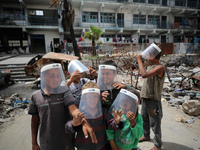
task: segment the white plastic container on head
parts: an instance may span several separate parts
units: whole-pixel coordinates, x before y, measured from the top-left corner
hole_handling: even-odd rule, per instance
[[[112,115],[112,109],[115,109],[116,112],[116,109],[121,110],[123,111],[125,115],[130,111],[134,113],[135,116],[137,111],[138,105],[138,97],[133,93],[124,89],[121,89],[119,93],[115,99],[109,110],[109,111]]]
[[[161,51],[161,49],[155,44],[153,43],[145,49],[141,54],[143,58],[148,59],[152,59],[156,57]]]
[[[89,74],[89,69],[83,64],[78,60],[74,59],[76,60],[73,60],[69,63],[68,68],[68,72],[69,70],[70,75],[76,70],[77,70],[81,73],[87,72],[85,73]]]

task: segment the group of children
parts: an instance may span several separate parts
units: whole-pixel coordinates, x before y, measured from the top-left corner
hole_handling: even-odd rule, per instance
[[[87,70],[90,74],[94,76],[94,81],[86,78],[82,78],[84,70],[82,71],[80,66],[76,66],[70,73],[70,79],[66,81],[61,65],[56,63],[47,65],[41,68],[41,89],[32,94],[28,113],[32,115],[31,125],[32,137],[32,146],[33,150],[53,150],[57,149],[62,150],[74,150],[75,146],[79,150],[137,150],[138,143],[143,134],[143,118],[138,112],[138,102],[140,99],[140,95],[138,91],[133,88],[121,83],[117,75],[117,69],[115,63],[112,61],[107,61],[99,66],[98,74],[93,68],[88,67]],[[37,141],[38,129],[39,131],[40,147]]]
[[[118,82],[119,78],[118,79],[117,73],[116,66],[114,62],[110,60],[105,62],[99,66],[98,75],[95,70],[89,67],[88,68],[90,73],[94,76],[95,80],[90,81],[90,80],[86,78],[82,78],[82,73],[77,70],[70,74],[70,78],[67,82],[68,86],[74,97],[76,102],[75,102],[80,111],[84,113],[86,119],[90,125],[93,129],[97,138],[98,144],[92,144],[91,138],[85,139],[81,126],[81,123],[75,127],[73,124],[74,120],[76,123],[78,119],[82,119],[83,118],[73,118],[72,120],[68,121],[65,127],[67,134],[78,132],[75,138],[75,146],[80,150],[104,150],[111,149],[115,150],[128,149],[137,149],[137,145],[140,137],[142,137],[143,132],[142,123],[142,118],[140,114],[138,114],[137,108],[138,104],[138,100],[140,97],[138,92],[134,89]],[[120,91],[122,88],[128,90],[125,90],[127,96],[123,97],[120,97]],[[117,103],[112,103],[115,101]]]

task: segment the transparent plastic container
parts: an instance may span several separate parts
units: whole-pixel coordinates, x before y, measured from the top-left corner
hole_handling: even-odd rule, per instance
[[[78,60],[73,60],[69,63],[68,68],[68,70],[70,74],[70,75],[76,70],[77,70],[81,73],[87,72],[85,73],[89,74],[89,69],[83,64]]]
[[[150,60],[155,58],[161,51],[161,49],[155,44],[153,43],[145,49],[141,54],[143,58],[147,59],[151,59]]]

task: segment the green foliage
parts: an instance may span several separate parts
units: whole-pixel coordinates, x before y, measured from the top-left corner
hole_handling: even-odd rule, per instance
[[[95,39],[93,40],[97,41],[103,33],[103,30],[99,28],[94,26],[90,26],[90,31],[85,33],[85,37],[86,37],[90,40]]]

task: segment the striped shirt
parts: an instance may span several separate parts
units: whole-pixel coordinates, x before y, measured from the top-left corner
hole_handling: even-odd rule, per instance
[[[107,127],[111,129],[118,130],[116,129],[121,128],[121,122],[119,126],[119,127],[118,126],[115,121],[111,114],[104,108],[102,110],[103,115],[101,117],[94,119],[87,119],[87,121],[93,129],[97,138],[98,143],[97,144],[93,143],[89,135],[88,135],[89,137],[87,138],[86,139],[82,130],[78,132],[75,141],[75,147],[79,148],[77,149],[92,150],[98,150],[102,149],[105,145],[107,141],[106,131]],[[65,129],[67,134],[71,133],[75,133],[76,132],[73,128],[72,123],[74,122],[70,121],[65,125]]]

